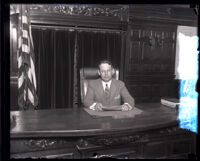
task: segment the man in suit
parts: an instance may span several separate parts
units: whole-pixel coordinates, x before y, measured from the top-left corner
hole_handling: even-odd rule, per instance
[[[104,60],[105,61],[101,61],[98,67],[99,67],[98,74],[100,75],[100,79],[93,80],[89,82],[88,87],[88,88],[83,104],[87,107],[88,107],[92,110],[102,111],[103,106],[111,107],[109,106],[118,106],[119,110],[126,111],[131,110],[134,108],[135,104],[134,98],[132,97],[125,86],[124,82],[123,82],[119,80],[113,79],[113,75],[115,72],[113,67],[110,61]],[[123,104],[121,104],[121,99],[123,102]]]

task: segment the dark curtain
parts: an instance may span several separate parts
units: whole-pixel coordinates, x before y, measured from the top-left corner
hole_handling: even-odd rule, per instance
[[[54,84],[53,86],[54,80],[54,52],[54,31],[50,29],[36,29],[32,27],[32,34],[34,46],[35,56],[35,70],[36,72],[37,86],[38,104],[39,109],[53,108],[53,94]]]
[[[106,32],[79,31],[78,34],[79,53],[80,67],[97,67],[98,63],[102,60],[106,59],[110,60],[113,64],[114,67],[119,68],[120,68],[121,52],[121,33],[116,33]]]
[[[55,86],[54,84],[55,90],[55,107],[58,108],[62,108],[73,107],[73,95],[74,71],[73,65],[74,55],[75,33],[74,31],[64,30],[57,30],[55,33],[55,61]]]
[[[45,28],[35,28],[33,27],[32,31],[34,44],[34,48],[36,57],[36,64],[35,62],[36,70],[37,84],[38,88],[37,92],[39,99],[39,109],[52,108],[65,108],[73,106],[73,63],[74,45],[74,41],[75,35],[73,31],[65,30],[61,30],[50,28],[49,29]]]

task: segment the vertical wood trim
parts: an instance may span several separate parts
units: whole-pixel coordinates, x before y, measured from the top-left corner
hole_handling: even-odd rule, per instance
[[[125,77],[128,71],[129,66],[128,62],[128,58],[130,54],[130,30],[131,28],[129,24],[127,32],[125,34],[125,38],[124,36],[125,42],[125,50],[123,56],[124,58],[125,56],[123,63],[124,67],[123,72],[123,77],[124,81],[126,81]]]
[[[54,109],[56,108],[56,102],[55,104],[56,100],[55,94],[56,84],[56,53],[55,44],[56,46],[55,41],[55,36],[56,32],[54,29],[53,38],[54,41],[53,45],[54,43],[53,47],[54,49],[52,50],[54,50],[53,54],[54,60],[53,58],[54,62],[53,77],[53,91],[52,94],[53,92],[52,104],[51,108]]]
[[[78,62],[78,51],[77,49],[78,45],[77,43],[78,39],[77,35],[78,36],[77,30],[75,30],[75,37],[74,52],[74,57],[73,72],[74,70],[73,74],[74,72],[73,87],[73,108],[77,108],[78,106],[78,79],[77,81],[78,77],[77,73],[78,71],[78,66],[77,68]]]
[[[174,41],[173,46],[174,44],[173,55],[174,53],[173,57],[173,61],[174,61],[173,65],[173,69],[174,79],[175,77],[176,72],[175,74],[176,62],[176,52],[177,38],[177,30],[178,26],[176,26],[175,29],[174,33],[175,31],[175,37],[173,41]]]
[[[120,72],[119,77],[120,80],[124,80],[124,70],[125,60],[124,62],[125,58],[124,60],[126,50],[125,49],[126,35],[123,31],[121,34],[121,57],[120,55],[121,59],[120,64],[120,70],[119,68]]]

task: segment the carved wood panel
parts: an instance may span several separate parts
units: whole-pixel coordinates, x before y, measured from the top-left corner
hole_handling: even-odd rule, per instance
[[[171,5],[166,5],[168,4],[163,5],[157,4],[159,5],[153,4],[144,4],[146,5],[140,4],[134,4],[129,6],[130,13],[129,15],[129,19],[130,23],[132,21],[134,22],[138,20],[159,22],[168,24],[181,25],[191,26],[192,25],[197,25],[198,17],[194,10],[189,4],[185,4],[181,5],[180,4],[176,5],[175,4]]]
[[[127,84],[127,88],[129,89],[131,94],[135,97],[140,97],[136,99],[140,102],[159,102],[161,97],[166,96],[173,96],[176,91],[174,90],[175,86],[173,83],[174,77],[175,54],[176,40],[176,26],[165,25],[156,23],[151,22],[151,23],[142,22],[140,23],[132,24],[129,28],[129,37],[130,41],[128,46],[127,44],[127,51],[125,61],[125,72],[124,77]],[[165,83],[166,87],[162,85]],[[137,88],[134,86],[140,86]]]
[[[129,58],[129,64],[135,64],[136,62],[136,65],[139,61],[140,51],[140,43],[141,45],[140,41],[133,41],[131,42],[130,43],[130,51],[129,56],[130,60]]]
[[[58,4],[49,4],[43,5],[33,4],[35,5],[30,5],[30,8],[32,12],[51,13],[56,13],[64,15],[75,15],[101,17],[110,17],[115,18],[120,20],[124,20],[123,19],[126,14],[128,10],[128,5],[90,5],[84,4],[80,5]]]
[[[175,43],[175,36],[174,38],[175,32],[171,33],[151,30],[152,31],[147,30],[143,30],[143,36],[142,38],[138,40],[142,45],[141,58],[141,63],[155,64],[163,64],[161,63],[169,64],[173,64],[174,59]],[[168,36],[171,35],[171,37]]]
[[[18,69],[17,68],[17,39],[18,35],[17,37],[18,33],[17,34],[18,26],[18,15],[16,14],[12,15],[10,17],[10,71],[11,77],[16,76],[17,76]]]
[[[75,147],[76,139],[75,141],[72,139],[67,139],[49,138],[41,138],[37,139],[31,138],[27,138],[29,139],[17,139],[12,141],[11,144],[11,150],[10,148],[11,153],[20,153],[42,151],[46,150],[59,149],[65,149],[63,148],[73,149]]]

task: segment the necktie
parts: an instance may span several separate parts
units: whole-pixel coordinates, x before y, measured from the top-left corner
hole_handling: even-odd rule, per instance
[[[107,83],[106,85],[105,90],[105,94],[107,98],[109,95],[109,88]]]

